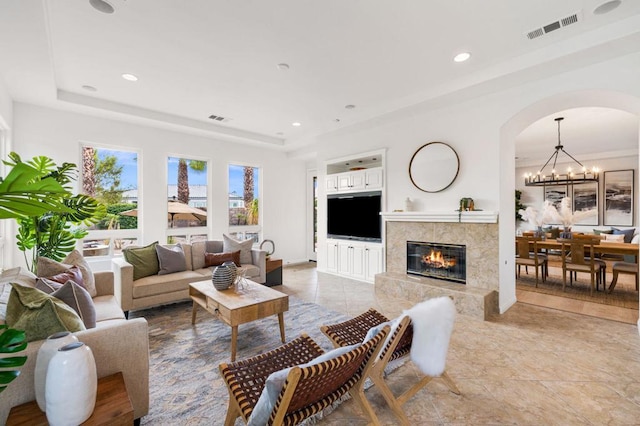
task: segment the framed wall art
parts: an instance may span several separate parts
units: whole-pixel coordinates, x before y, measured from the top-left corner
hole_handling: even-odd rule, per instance
[[[634,170],[620,170],[616,171],[604,171],[604,225],[613,226],[634,226]]]
[[[568,191],[567,185],[549,185],[544,187],[544,200],[550,202],[556,209],[560,209],[561,200],[565,197],[569,196]]]
[[[598,182],[590,182],[582,184],[573,185],[572,204],[572,210],[575,212],[583,212],[595,210],[595,213],[576,222],[576,225],[599,225],[598,208]]]

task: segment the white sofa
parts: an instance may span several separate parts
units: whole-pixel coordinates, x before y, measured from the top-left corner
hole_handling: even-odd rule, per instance
[[[143,318],[126,320],[123,312],[120,308],[114,290],[114,274],[110,271],[94,273],[97,293],[93,298],[97,319],[97,327],[75,333],[76,337],[90,347],[95,359],[98,379],[122,371],[126,386],[134,411],[134,418],[139,419],[149,412],[149,346],[147,321]],[[26,350],[19,355],[27,355],[27,361],[20,369],[20,374],[0,395],[0,424],[5,424],[11,407],[35,400],[34,373],[38,351],[44,340],[28,342]]]
[[[223,253],[223,240],[210,240],[189,244],[181,243],[186,259],[186,270],[164,275],[153,275],[133,280],[133,266],[123,258],[113,259],[112,263],[115,280],[116,293],[120,298],[120,306],[127,316],[130,310],[143,309],[189,299],[189,283],[209,279],[212,273],[210,268],[204,266],[204,253]],[[252,262],[248,264],[242,264],[238,269],[243,272],[246,278],[261,284],[266,281],[266,251],[252,248],[251,253]]]

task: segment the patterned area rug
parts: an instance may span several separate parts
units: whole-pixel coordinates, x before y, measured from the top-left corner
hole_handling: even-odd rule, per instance
[[[218,369],[220,362],[230,362],[231,328],[200,308],[196,324],[191,326],[191,301],[131,313],[131,317],[145,317],[149,323],[150,357],[150,411],[142,420],[142,425],[223,425],[227,409],[228,393]],[[285,333],[287,342],[305,332],[327,351],[333,348],[330,342],[319,330],[320,325],[339,322],[349,318],[341,314],[290,296],[289,311],[285,313]],[[277,315],[239,326],[237,356],[238,360],[270,350],[281,345]],[[244,424],[241,420],[237,420],[236,425]]]

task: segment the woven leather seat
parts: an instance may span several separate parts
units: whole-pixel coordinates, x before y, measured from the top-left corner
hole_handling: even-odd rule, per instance
[[[418,391],[431,381],[433,377],[425,376],[402,394],[396,398],[384,380],[385,370],[389,362],[402,358],[410,354],[413,338],[413,327],[409,316],[404,316],[393,331],[385,346],[381,350],[380,355],[370,370],[369,376],[383,396],[398,419],[405,425],[410,425],[409,421],[401,406],[415,395]],[[337,347],[351,345],[364,339],[370,328],[389,321],[384,315],[372,308],[362,314],[342,323],[331,325],[322,325],[321,330],[332,342]],[[459,389],[445,371],[439,376],[454,394],[460,394]]]
[[[292,341],[269,352],[229,364],[221,363],[219,369],[229,391],[229,402],[225,425],[232,426],[239,415],[247,423],[257,403],[270,374],[291,367],[269,418],[268,425],[294,425],[330,406],[348,392],[374,426],[380,424],[373,410],[364,396],[363,387],[369,369],[376,358],[389,331],[389,326],[363,344],[335,358],[307,366],[300,366],[325,353],[310,337],[304,334]]]

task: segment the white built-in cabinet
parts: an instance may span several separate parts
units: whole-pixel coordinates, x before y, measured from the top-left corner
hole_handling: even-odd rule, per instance
[[[325,186],[326,193],[345,192],[353,192],[373,190],[378,190],[382,188],[383,184],[383,171],[381,167],[367,169],[326,175]]]
[[[376,274],[383,272],[383,247],[381,243],[374,243],[358,241],[329,239],[326,244],[327,250],[327,271],[359,280],[373,282]]]

